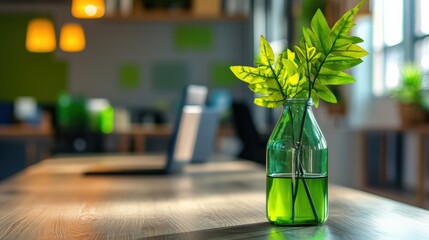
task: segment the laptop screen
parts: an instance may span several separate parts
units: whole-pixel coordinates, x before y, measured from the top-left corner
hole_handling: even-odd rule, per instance
[[[182,111],[181,118],[179,122],[178,130],[176,138],[176,143],[174,147],[173,160],[181,162],[189,162],[192,158],[195,146],[198,130],[200,123],[202,108],[201,106],[191,105],[187,106],[184,106]]]

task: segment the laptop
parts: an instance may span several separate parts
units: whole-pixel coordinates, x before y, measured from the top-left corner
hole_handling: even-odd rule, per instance
[[[151,158],[152,162],[153,160],[166,162],[159,168],[139,168],[134,165],[123,165],[118,158],[118,165],[106,164],[101,163],[90,167],[84,174],[89,175],[154,175],[171,174],[181,172],[184,166],[190,163],[199,163],[207,161],[212,152],[212,150],[216,136],[219,122],[218,119],[218,112],[214,109],[208,108],[200,104],[188,105],[183,106],[175,125],[170,146],[166,155],[158,155],[142,156],[142,158]]]

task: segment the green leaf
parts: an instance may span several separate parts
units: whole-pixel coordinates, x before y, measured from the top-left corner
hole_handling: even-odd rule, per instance
[[[264,107],[271,108],[275,108],[280,106],[283,104],[284,100],[281,94],[279,93],[277,94],[275,94],[267,96],[258,97],[254,99],[254,103],[259,106]]]
[[[331,57],[326,60],[323,66],[324,68],[328,68],[332,70],[339,71],[347,70],[348,69],[361,63],[363,61],[360,59],[351,58],[347,57],[339,56],[337,58]]]
[[[361,58],[367,55],[369,53],[359,46],[354,44],[349,44],[351,45],[347,45],[335,48],[331,53],[337,56],[344,56],[356,58]]]
[[[307,46],[306,50],[307,54],[306,58],[311,61],[315,56],[317,52],[316,53],[316,49],[315,47],[311,47]]]
[[[318,108],[319,104],[319,97],[313,88],[312,92],[311,97],[315,107]]]
[[[280,83],[281,86],[286,74],[286,70],[282,60],[287,58],[287,54],[286,51],[277,56],[277,58],[275,68],[275,73]]]
[[[275,67],[275,71],[276,75],[280,75],[282,71],[284,66],[283,67],[282,59],[288,58],[284,55],[288,54],[285,52],[281,52],[283,53],[278,54],[276,61]]]
[[[311,29],[307,28],[303,28],[302,31],[303,31],[303,35],[305,42],[303,45],[307,44],[308,46],[317,48],[318,49],[323,50],[322,44],[317,36]]]
[[[326,85],[342,85],[349,84],[355,82],[355,81],[354,77],[344,72],[340,71],[336,71],[326,68],[322,68],[317,78],[317,80],[319,80],[321,84]]]
[[[283,65],[286,70],[287,68],[288,75],[295,74],[297,71],[297,66],[295,62],[288,59],[283,59]]]
[[[250,84],[264,82],[270,79],[273,80],[275,79],[270,70],[266,68],[261,67],[257,68],[244,66],[231,66],[230,69],[238,79]]]
[[[280,93],[280,91],[276,82],[274,81],[276,80],[267,80],[267,81],[260,83],[249,84],[248,87],[250,90],[256,93],[265,95],[269,95],[275,93]]]
[[[272,48],[263,36],[260,37],[260,55],[257,61],[257,67],[239,66],[232,66],[231,70],[237,78],[247,83],[250,90],[263,96],[254,98],[255,105],[272,108],[282,105],[286,98],[312,98],[315,106],[319,105],[320,99],[333,103],[337,101],[335,95],[327,86],[332,85],[341,85],[351,83],[355,81],[353,77],[343,71],[355,66],[362,62],[361,58],[367,55],[366,51],[357,44],[363,41],[361,38],[349,35],[354,24],[353,19],[366,0],[362,0],[359,4],[347,12],[335,23],[331,30],[323,13],[319,10],[313,15],[310,28],[302,28],[303,36],[298,46],[294,47],[295,53],[288,50],[278,55],[276,60]]]
[[[351,45],[349,44],[356,44],[364,41],[360,38],[353,36],[339,36],[336,41],[334,47],[335,48]]]
[[[334,26],[331,31],[331,35],[332,35],[334,40],[340,36],[348,36],[352,27],[354,26],[354,24],[353,20],[355,16],[361,7],[362,7],[366,0],[362,0],[360,3],[350,10],[343,15],[334,25]]]
[[[294,96],[296,98],[307,98],[308,96],[308,90],[303,90],[301,91]]]
[[[297,46],[294,46],[295,51],[300,62],[304,62],[305,64],[306,60],[306,56],[305,58],[306,55],[301,47]]]
[[[311,23],[312,30],[318,38],[318,42],[320,42],[322,48],[318,48],[320,52],[321,51],[322,51],[326,54],[328,53],[331,48],[332,44],[332,42],[330,36],[330,29],[325,17],[320,9],[319,8],[313,17]]]
[[[314,86],[314,89],[318,96],[322,99],[327,102],[333,103],[337,103],[337,100],[335,96],[329,88],[321,84],[317,81],[316,82]]]
[[[273,66],[274,64],[274,53],[271,47],[264,37],[261,34],[260,39],[260,64],[262,65],[269,66]]]

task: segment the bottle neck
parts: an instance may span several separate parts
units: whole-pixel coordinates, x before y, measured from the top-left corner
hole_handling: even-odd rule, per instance
[[[308,123],[312,122],[313,117],[314,118],[312,110],[313,103],[310,98],[310,101],[306,98],[300,98],[296,99],[287,99],[287,100],[284,105],[283,118],[291,120],[294,130],[293,129],[294,133],[296,131],[295,135],[299,137],[299,132],[302,126],[303,126],[304,120]]]
[[[286,101],[284,105],[286,111],[290,111],[287,109],[289,109],[293,112],[302,112],[306,110],[306,111],[311,112],[312,110],[313,102],[311,99],[303,98],[293,98],[291,99],[286,99]]]

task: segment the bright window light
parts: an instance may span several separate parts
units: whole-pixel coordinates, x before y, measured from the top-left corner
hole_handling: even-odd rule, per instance
[[[383,11],[384,15],[383,18],[384,26],[383,30],[384,36],[384,43],[388,46],[393,46],[398,44],[403,41],[403,0],[383,0]]]
[[[416,54],[416,61],[420,66],[423,71],[429,71],[429,37],[426,37],[426,38],[417,42],[416,43],[416,50],[415,48]]]
[[[429,0],[417,0],[416,3],[416,33],[421,35],[428,34],[429,34],[429,15],[427,10],[429,9]]]

